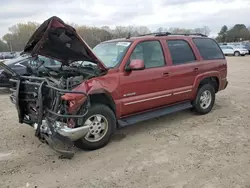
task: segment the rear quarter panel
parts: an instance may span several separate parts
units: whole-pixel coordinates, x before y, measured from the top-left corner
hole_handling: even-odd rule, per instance
[[[202,60],[200,63],[200,68],[199,73],[197,76],[193,85],[193,88],[192,99],[194,99],[196,95],[197,91],[198,88],[200,83],[203,79],[211,77],[215,77],[218,78],[219,82],[219,90],[222,90],[224,87],[226,83],[227,79],[227,63],[226,59],[222,59],[218,60]]]

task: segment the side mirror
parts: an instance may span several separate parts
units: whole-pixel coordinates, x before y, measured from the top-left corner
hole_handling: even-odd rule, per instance
[[[141,70],[145,69],[145,65],[143,60],[139,59],[134,59],[133,61],[132,59],[126,70],[130,71],[133,70]]]

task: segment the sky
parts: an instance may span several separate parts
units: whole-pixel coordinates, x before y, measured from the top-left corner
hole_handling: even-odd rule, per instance
[[[75,23],[79,25],[86,25],[99,27],[104,25],[113,28],[117,25],[144,25],[153,31],[160,27],[167,28],[173,27],[190,28],[190,29],[199,27],[208,26],[211,30],[210,36],[216,36],[222,26],[225,25],[232,27],[235,23],[244,24],[250,27],[250,0],[115,0],[117,1],[111,0],[0,0],[0,37],[7,33],[9,27],[18,23],[24,23],[31,21],[40,23],[52,16],[58,16],[66,22],[69,23]]]

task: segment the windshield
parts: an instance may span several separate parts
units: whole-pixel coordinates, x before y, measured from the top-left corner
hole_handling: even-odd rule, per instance
[[[119,64],[131,43],[132,42],[114,42],[102,43],[93,48],[93,51],[98,58],[104,63],[106,67],[111,68],[112,68]]]

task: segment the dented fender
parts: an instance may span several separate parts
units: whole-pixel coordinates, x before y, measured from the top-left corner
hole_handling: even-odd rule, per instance
[[[95,94],[105,94],[111,97],[115,104],[117,110],[120,111],[119,109],[120,109],[116,101],[118,98],[118,93],[117,89],[119,82],[119,77],[115,74],[111,73],[100,77],[96,77],[89,80],[87,80],[83,82],[78,86],[71,91],[78,91],[86,93],[88,97],[85,96],[81,94],[67,93],[61,97],[64,99],[69,101],[69,112],[73,113],[77,110],[83,105],[86,100],[90,100],[88,96]]]

